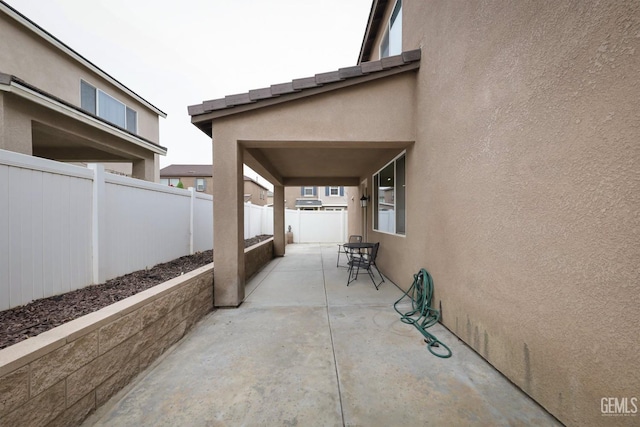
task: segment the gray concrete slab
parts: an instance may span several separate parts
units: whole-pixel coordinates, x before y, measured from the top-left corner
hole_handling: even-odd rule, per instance
[[[246,301],[237,309],[218,310],[205,318],[159,362],[138,377],[136,381],[86,421],[84,425],[193,426],[258,426],[269,425],[335,426],[476,425],[561,425],[547,413],[441,325],[429,330],[453,350],[453,358],[439,359],[429,353],[418,331],[400,321],[392,305],[403,293],[389,280],[377,291],[365,274],[347,288],[346,283],[347,269],[335,267],[336,245],[288,245],[286,257],[274,260],[247,284]]]

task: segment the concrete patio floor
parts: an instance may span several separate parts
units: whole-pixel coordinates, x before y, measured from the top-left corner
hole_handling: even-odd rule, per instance
[[[286,246],[286,256],[272,261],[247,284],[247,300],[237,309],[222,309],[208,315],[181,341],[162,358],[87,420],[83,425],[114,426],[405,426],[431,425],[454,426],[478,425],[497,426],[562,425],[440,324],[428,329],[453,350],[452,358],[442,360],[429,353],[419,332],[411,326],[402,323],[392,305],[403,293],[389,280],[377,292],[366,274],[346,287],[347,269],[336,267],[336,245],[294,245]]]

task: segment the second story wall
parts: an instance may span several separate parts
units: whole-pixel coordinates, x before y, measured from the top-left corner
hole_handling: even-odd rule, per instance
[[[69,54],[62,43],[41,30],[33,30],[17,20],[25,20],[13,12],[13,17],[2,11],[8,8],[0,3],[0,72],[13,75],[33,86],[78,107],[81,107],[81,79],[129,107],[137,113],[137,134],[155,143],[159,143],[159,134],[158,111],[153,109],[122,87],[118,87],[117,83],[99,74],[104,73],[95,66],[91,68]]]

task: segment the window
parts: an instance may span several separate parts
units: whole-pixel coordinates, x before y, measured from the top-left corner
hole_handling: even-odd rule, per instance
[[[315,187],[302,187],[302,195],[305,196],[315,196]]]
[[[380,58],[401,54],[402,52],[402,0],[397,0],[387,27],[384,34],[380,49]]]
[[[160,180],[160,184],[175,187],[177,186],[180,180],[179,178],[161,178]]]
[[[405,209],[405,154],[403,153],[379,171],[373,176],[374,196],[375,198],[373,207],[374,211],[373,215],[374,229],[378,231],[404,235],[406,230],[405,223],[406,214]]]
[[[137,133],[137,112],[113,97],[85,82],[81,79],[81,108],[110,122],[133,133]]]
[[[205,178],[196,178],[196,191],[202,192],[206,190],[206,183]]]
[[[339,196],[340,194],[340,188],[338,187],[329,187],[329,195],[332,196]]]

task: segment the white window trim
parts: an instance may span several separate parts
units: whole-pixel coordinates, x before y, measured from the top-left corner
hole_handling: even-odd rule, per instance
[[[391,40],[389,40],[390,35],[391,31],[391,20],[393,16],[393,13],[398,3],[403,0],[396,0],[393,5],[389,18],[386,23],[385,30],[383,33],[383,37],[379,44],[378,49],[379,50],[378,54],[378,58],[381,59],[383,58],[383,41],[385,37],[388,39],[389,51],[391,46]],[[394,56],[389,52],[387,56]],[[402,14],[400,17],[402,25]],[[401,11],[403,6],[401,5]],[[401,50],[402,52],[402,47]]]
[[[303,197],[314,197],[313,191],[313,187],[309,187],[303,186]],[[307,189],[311,189],[311,194],[307,194],[306,191]]]
[[[80,106],[82,109],[82,82],[83,82],[93,88],[96,92],[95,100],[96,104],[95,106],[96,116],[116,126],[120,127],[128,132],[132,132],[133,134],[138,135],[139,125],[139,118],[138,111],[134,109],[120,100],[114,96],[100,89],[95,85],[84,79],[81,79],[80,90]],[[119,124],[114,123],[100,115],[100,102],[99,98],[100,94],[102,94],[123,105],[125,113],[124,116],[125,125],[122,128]],[[131,131],[127,129],[127,111],[128,109],[134,112],[136,117],[135,124],[135,132]]]
[[[206,183],[205,178],[196,178],[195,184],[196,186],[196,191],[200,192],[204,192],[206,189]],[[199,184],[198,181],[202,180],[202,185]]]
[[[405,192],[405,234],[396,233],[398,232],[392,233],[387,231],[379,230],[373,227],[375,221],[373,217],[375,211],[373,205],[378,203],[378,195],[372,193],[372,201],[375,203],[371,203],[372,225],[372,230],[376,232],[392,236],[401,237],[406,237],[407,222],[406,207],[406,189]],[[375,176],[377,175],[390,164],[396,162],[396,160],[405,155],[405,187],[406,185],[406,150],[403,151],[373,174],[372,175],[372,188],[375,188]],[[397,181],[396,173],[396,169],[394,165],[394,190],[395,188],[395,184]],[[394,211],[396,211],[396,197],[394,193]]]
[[[340,197],[340,187],[338,186],[329,186],[329,196],[332,197]],[[333,194],[331,193],[332,189],[336,189],[337,190],[337,194]]]

